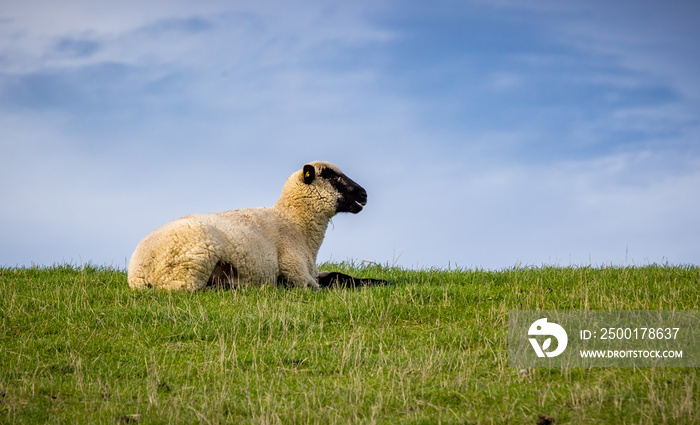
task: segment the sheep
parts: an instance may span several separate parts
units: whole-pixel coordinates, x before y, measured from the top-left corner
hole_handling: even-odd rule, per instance
[[[361,211],[367,203],[367,193],[362,187],[346,176],[333,164],[326,162],[310,162],[288,178],[276,203],[272,207],[234,210],[219,213],[190,215],[171,222],[151,232],[137,246],[128,264],[128,283],[131,288],[155,287],[170,290],[196,290],[208,287],[224,287],[229,288],[269,283],[317,289],[334,285],[347,286],[375,285],[388,282],[372,279],[362,279],[335,272],[318,273],[316,258],[330,220],[337,213],[346,212],[355,214]]]

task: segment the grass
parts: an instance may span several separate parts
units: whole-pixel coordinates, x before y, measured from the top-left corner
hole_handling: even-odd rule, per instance
[[[696,368],[532,368],[525,375],[507,365],[507,323],[509,310],[545,309],[695,310],[700,304],[700,268],[667,266],[583,268],[516,268],[499,271],[445,270],[412,270],[342,263],[322,265],[322,269],[391,280],[395,286],[357,289],[287,290],[270,286],[243,290],[178,293],[129,290],[124,271],[98,267],[0,268],[0,423],[168,424],[173,423],[453,423],[484,424],[535,423],[539,414],[551,415],[558,424],[700,424],[700,375]]]

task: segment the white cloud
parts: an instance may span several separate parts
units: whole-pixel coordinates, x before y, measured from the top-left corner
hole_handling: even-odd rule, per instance
[[[345,4],[310,2],[279,3],[203,1],[195,3],[184,1],[157,1],[87,2],[76,0],[63,2],[59,8],[52,2],[16,2],[5,5],[1,16],[7,17],[0,26],[0,52],[11,59],[5,69],[14,72],[33,72],[48,67],[79,66],[110,61],[134,65],[190,66],[200,68],[221,65],[250,68],[250,58],[256,67],[307,60],[314,53],[333,54],[333,44],[352,44],[387,38],[388,34],[372,28],[360,19],[367,11],[378,7],[362,2]],[[63,41],[90,42],[100,46],[87,56],[67,57],[53,54]],[[209,32],[215,33],[204,40],[198,36]]]
[[[353,229],[352,234],[375,241],[364,249],[366,257],[391,262],[394,250],[403,254],[399,263],[406,266],[455,265],[494,268],[508,267],[519,262],[529,265],[555,264],[560,265],[643,264],[651,262],[694,263],[698,254],[695,241],[699,235],[696,216],[700,201],[690,195],[700,182],[699,164],[690,161],[685,172],[677,173],[670,169],[687,160],[680,158],[657,159],[654,155],[621,154],[611,157],[592,160],[570,161],[535,166],[492,162],[489,170],[447,169],[438,166],[426,167],[406,184],[395,190],[384,185],[378,189],[379,205],[368,204],[367,211],[379,208],[367,231]],[[364,252],[361,248],[354,247],[355,252]]]

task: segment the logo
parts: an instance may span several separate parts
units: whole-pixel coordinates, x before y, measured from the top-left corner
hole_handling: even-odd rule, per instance
[[[555,323],[548,323],[546,318],[542,318],[533,323],[528,330],[529,340],[538,357],[555,357],[561,354],[567,346],[568,342],[568,337],[566,332],[563,327]],[[535,338],[531,336],[551,336],[543,342],[541,347]],[[552,340],[553,336],[557,341],[557,348],[553,351],[549,352],[545,351],[551,346]]]

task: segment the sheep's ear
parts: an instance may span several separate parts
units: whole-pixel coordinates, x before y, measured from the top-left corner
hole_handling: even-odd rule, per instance
[[[314,181],[316,172],[314,166],[309,164],[306,164],[303,168],[303,179],[305,184],[310,184]]]

